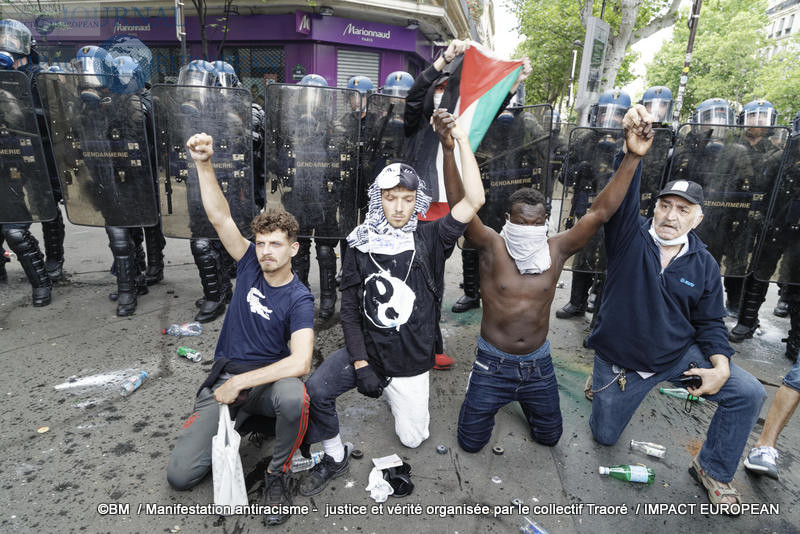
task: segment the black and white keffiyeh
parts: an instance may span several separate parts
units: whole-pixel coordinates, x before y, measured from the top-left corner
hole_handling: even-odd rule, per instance
[[[431,203],[431,197],[424,193],[425,184],[420,178],[418,189],[417,187],[414,212],[408,222],[401,228],[397,229],[391,226],[385,216],[381,200],[382,189],[380,188],[377,179],[368,189],[369,199],[368,214],[364,222],[355,228],[347,237],[348,246],[366,252],[373,252],[383,254],[391,254],[413,249],[413,233],[417,228],[418,214],[425,215]],[[411,247],[407,247],[410,241]]]

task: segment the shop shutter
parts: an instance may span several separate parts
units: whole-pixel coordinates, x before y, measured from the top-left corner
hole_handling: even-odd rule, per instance
[[[380,54],[376,53],[345,50],[338,50],[337,57],[337,86],[341,88],[345,88],[349,79],[354,76],[359,75],[367,76],[373,83],[376,89],[382,85],[382,81],[379,80],[380,70]]]

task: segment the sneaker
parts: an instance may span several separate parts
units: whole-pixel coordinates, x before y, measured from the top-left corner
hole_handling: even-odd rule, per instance
[[[777,465],[777,461],[779,454],[775,448],[768,446],[762,446],[760,447],[752,448],[744,461],[744,465],[748,470],[758,474],[763,474],[775,479],[779,479],[779,473]]]
[[[284,513],[269,513],[264,516],[264,522],[266,526],[270,526],[279,525],[285,522],[291,515],[288,511],[288,507],[292,505],[289,475],[288,473],[272,473],[266,472],[265,479],[265,486],[263,492],[263,505],[267,507],[280,507]]]
[[[454,363],[454,359],[443,353],[435,353],[435,363],[433,369],[438,370],[447,370],[451,369]]]
[[[335,462],[331,456],[326,453],[321,461],[310,470],[300,484],[299,491],[302,496],[312,496],[320,493],[331,479],[338,477],[346,473],[349,469],[349,458],[351,450],[351,446],[345,444],[345,452],[344,459],[340,462]]]

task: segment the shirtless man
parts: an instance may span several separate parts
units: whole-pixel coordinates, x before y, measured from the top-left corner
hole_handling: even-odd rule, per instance
[[[545,199],[541,192],[531,189],[520,189],[510,196],[506,224],[499,234],[474,217],[467,227],[465,236],[478,251],[483,303],[483,314],[476,356],[458,423],[458,443],[466,452],[477,452],[490,440],[496,412],[508,402],[519,401],[530,427],[533,440],[550,447],[558,443],[562,430],[562,424],[556,380],[547,339],[551,306],[559,276],[567,259],[582,248],[602,225],[609,220],[621,203],[642,158],[650,148],[653,136],[650,115],[638,104],[626,113],[623,124],[626,134],[626,154],[616,174],[594,201],[589,212],[569,230],[548,238]],[[436,112],[434,122],[443,147],[445,183],[450,206],[456,203],[463,197],[453,151],[454,144],[448,132],[453,126],[453,119]]]

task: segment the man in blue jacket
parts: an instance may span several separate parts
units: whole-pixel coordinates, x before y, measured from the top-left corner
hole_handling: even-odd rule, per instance
[[[653,219],[646,220],[639,215],[641,166],[637,171],[623,204],[605,226],[605,242],[607,253],[606,285],[597,323],[588,341],[589,346],[595,350],[593,377],[594,396],[590,425],[595,441],[605,445],[615,444],[640,403],[653,387],[666,379],[678,384],[682,374],[701,377],[702,385],[687,388],[693,395],[702,396],[719,404],[707,432],[705,443],[688,470],[705,488],[712,503],[741,503],[740,496],[731,483],[751,430],[756,421],[766,395],[764,389],[754,377],[729,361],[734,351],[729,344],[723,318],[726,314],[719,267],[703,242],[691,231],[702,221],[703,191],[699,183],[683,180],[669,182],[658,195]],[[614,165],[620,165],[622,156],[619,152]],[[697,368],[689,369],[692,362],[697,363]]]

